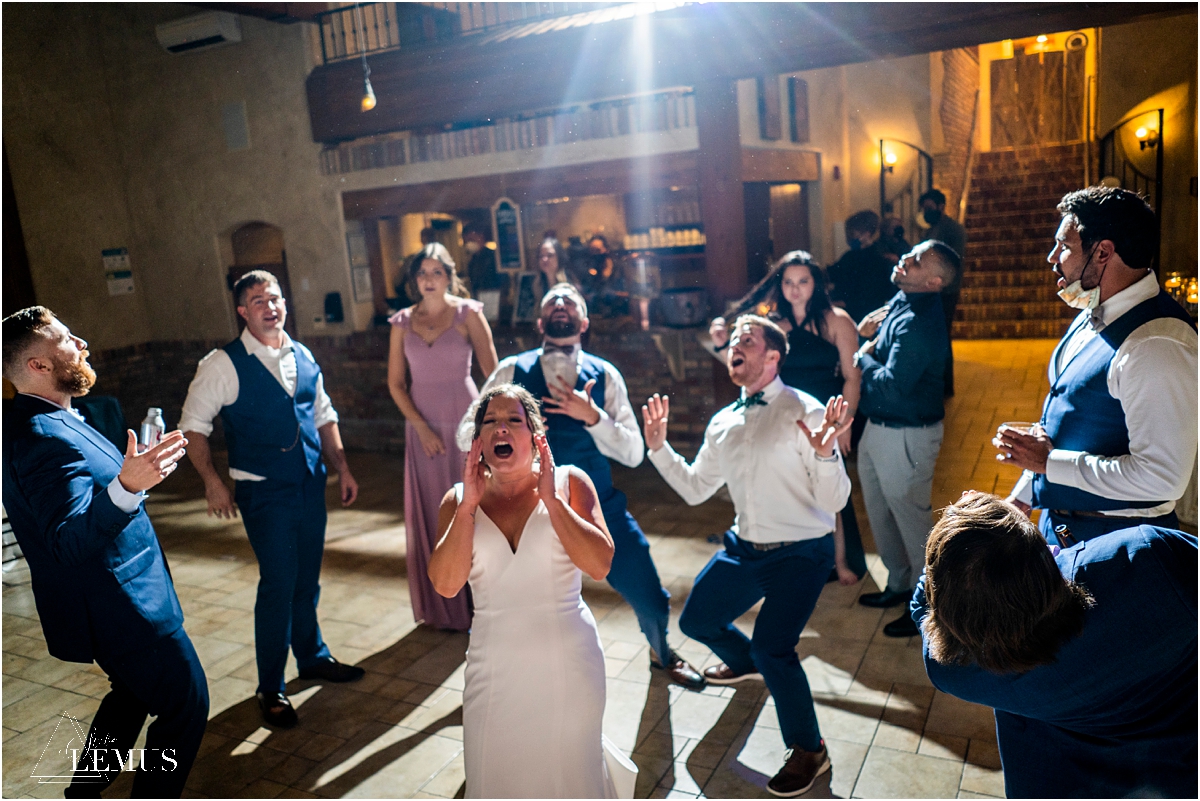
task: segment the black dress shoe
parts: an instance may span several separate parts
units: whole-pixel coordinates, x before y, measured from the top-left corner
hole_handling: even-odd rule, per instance
[[[338,683],[358,681],[364,677],[366,671],[362,668],[341,663],[331,657],[327,660],[323,661],[299,671],[299,679],[318,679]]]
[[[690,664],[675,653],[671,652],[667,664],[663,664],[652,651],[650,662],[652,669],[664,670],[671,681],[687,689],[697,691],[704,689],[707,683],[704,677]]]
[[[898,591],[885,590],[875,593],[865,593],[859,596],[859,604],[873,608],[884,608],[896,606],[911,600],[913,594],[912,590]]]
[[[884,626],[883,632],[886,636],[900,638],[905,638],[919,635],[919,630],[909,614],[905,613],[899,618]]]
[[[270,725],[280,728],[293,728],[298,722],[298,717],[287,696],[281,693],[266,694],[258,693],[257,698],[264,720]]]

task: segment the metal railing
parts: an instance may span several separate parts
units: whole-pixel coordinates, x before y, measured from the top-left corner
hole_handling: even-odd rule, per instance
[[[1100,140],[1099,174],[1101,183],[1116,185],[1142,195],[1154,207],[1156,221],[1156,241],[1153,268],[1158,269],[1163,197],[1164,146],[1163,136],[1164,108],[1134,113],[1119,122]],[[1144,152],[1146,147],[1153,148],[1154,175],[1150,176],[1138,168],[1128,149],[1133,142],[1138,142],[1137,152]],[[1146,136],[1140,137],[1129,130],[1135,122],[1146,131]],[[1145,165],[1148,158],[1144,156],[1135,160]],[[1151,128],[1150,121],[1156,118],[1157,128]]]
[[[401,2],[348,4],[315,17],[319,26],[323,60],[325,64],[346,59],[408,47],[422,46],[463,36],[477,35],[517,25],[595,11],[629,3],[571,2],[458,3],[451,2],[405,3]]]
[[[616,99],[526,114],[484,125],[463,126],[456,130],[425,134],[406,132],[388,134],[340,144],[321,151],[322,174],[335,174],[569,144],[582,141],[685,128],[694,128],[696,124],[694,93],[690,90],[677,89],[637,97]]]

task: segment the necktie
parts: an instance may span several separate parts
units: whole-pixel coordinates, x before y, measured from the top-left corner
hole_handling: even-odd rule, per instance
[[[766,406],[767,402],[763,399],[764,391],[760,391],[752,395],[742,398],[735,402],[734,406],[734,410],[760,405]]]

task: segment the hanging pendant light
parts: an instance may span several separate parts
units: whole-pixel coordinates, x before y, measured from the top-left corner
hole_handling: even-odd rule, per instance
[[[355,26],[355,39],[361,57],[364,75],[364,91],[361,101],[361,112],[367,112],[375,108],[377,104],[377,99],[370,81],[370,68],[367,62],[365,48],[360,37],[360,29],[365,33],[365,19],[359,3],[355,3],[357,22]]]

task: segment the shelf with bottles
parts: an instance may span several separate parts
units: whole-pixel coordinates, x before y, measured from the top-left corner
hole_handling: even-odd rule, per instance
[[[643,250],[656,250],[703,249],[706,243],[706,237],[701,227],[692,226],[676,228],[652,227],[645,231],[631,231],[624,236],[623,248],[628,251]]]

